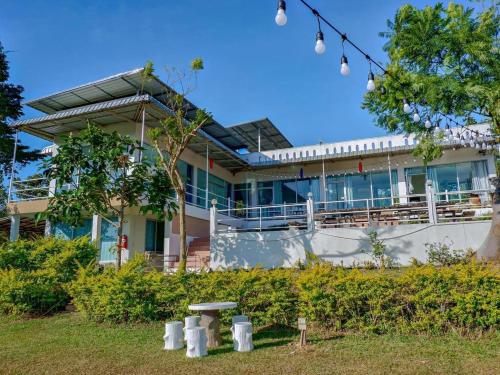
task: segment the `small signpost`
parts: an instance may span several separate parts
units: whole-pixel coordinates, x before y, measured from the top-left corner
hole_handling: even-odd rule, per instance
[[[301,347],[306,345],[307,344],[306,333],[306,319],[304,318],[298,318],[298,328],[300,331],[300,345]]]

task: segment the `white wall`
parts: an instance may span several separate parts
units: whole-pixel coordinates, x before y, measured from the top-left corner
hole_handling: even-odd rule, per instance
[[[250,268],[259,265],[265,268],[284,267],[291,267],[299,261],[305,261],[305,251],[311,251],[322,258],[335,264],[341,264],[348,266],[371,258],[361,250],[369,248],[367,234],[372,229],[350,228],[331,228],[316,230],[312,232],[293,229],[286,231],[252,232],[240,233],[218,233],[211,238],[211,269],[240,268]],[[438,224],[434,225],[420,224],[413,224],[383,228],[376,228],[379,238],[383,240],[387,247],[387,253],[402,265],[408,265],[412,257],[426,262],[425,243],[439,242],[449,244],[455,249],[477,249],[485,239],[492,221],[478,221],[476,222]]]

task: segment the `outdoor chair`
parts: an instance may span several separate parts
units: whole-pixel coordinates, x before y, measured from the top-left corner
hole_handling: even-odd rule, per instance
[[[234,350],[240,352],[248,352],[253,350],[252,331],[252,324],[249,322],[238,322],[240,323],[235,323],[234,328],[233,342],[234,344]]]
[[[164,350],[175,350],[183,348],[183,333],[182,322],[178,321],[172,321],[174,322],[165,323],[165,334],[163,337],[165,343]]]
[[[203,327],[195,327],[186,329],[186,336],[187,346],[186,357],[193,358],[205,356],[208,354],[207,349],[208,337],[207,339],[206,329]]]

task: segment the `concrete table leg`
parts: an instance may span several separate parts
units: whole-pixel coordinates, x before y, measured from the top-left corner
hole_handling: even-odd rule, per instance
[[[205,328],[206,330],[208,341],[207,346],[211,348],[221,346],[220,327],[219,314],[217,310],[211,310],[209,311],[201,311],[201,317],[200,326]]]

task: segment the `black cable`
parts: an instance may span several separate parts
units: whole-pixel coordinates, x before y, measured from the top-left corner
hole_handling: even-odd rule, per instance
[[[376,61],[371,58],[370,55],[363,50],[353,41],[346,35],[348,34],[342,32],[329,21],[324,17],[314,8],[304,0],[298,0],[306,7],[307,7],[318,20],[318,27],[320,24],[320,20],[322,21],[341,37],[342,41],[342,45],[343,53],[344,55],[344,42],[347,42],[367,59],[370,65],[370,73],[371,71],[371,62],[380,69],[384,75],[389,75],[396,82],[401,86],[404,92],[404,84],[400,81],[395,76],[391,74],[380,64]],[[461,133],[456,135],[462,135],[464,131],[464,127],[470,126],[461,124],[449,116],[443,113],[438,111],[436,113],[452,123],[456,124],[457,128],[461,126],[462,130]],[[487,135],[475,130],[467,129],[471,132],[477,135],[485,136]],[[416,107],[416,93],[410,93],[414,100],[412,101]]]

